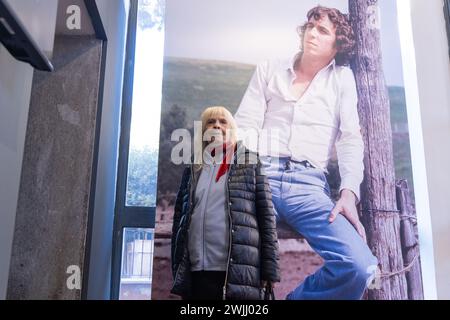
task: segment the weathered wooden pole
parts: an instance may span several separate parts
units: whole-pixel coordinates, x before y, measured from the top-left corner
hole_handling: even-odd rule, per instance
[[[400,231],[404,263],[409,268],[406,274],[406,278],[408,287],[408,300],[422,300],[424,299],[421,273],[417,227],[417,221],[414,207],[411,200],[410,191],[406,180],[401,180],[396,183],[397,201],[401,216]]]
[[[400,237],[400,221],[397,208],[395,182],[390,115],[390,105],[382,68],[382,60],[379,25],[378,20],[378,5],[376,0],[349,0],[349,9],[350,19],[356,35],[356,55],[352,65],[356,81],[359,100],[358,109],[365,147],[364,165],[365,169],[365,178],[361,188],[361,203],[362,221],[366,229],[368,244],[372,251],[378,258],[381,271],[384,275],[381,279],[379,289],[369,290],[368,298],[374,300],[381,300],[408,299],[407,286],[404,271],[388,277],[387,274],[394,273],[404,268]]]

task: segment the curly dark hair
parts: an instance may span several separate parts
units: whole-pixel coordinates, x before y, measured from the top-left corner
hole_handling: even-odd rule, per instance
[[[349,15],[341,13],[338,9],[320,6],[318,6],[311,9],[307,14],[307,22],[297,28],[301,41],[301,45],[303,45],[304,35],[309,21],[313,18],[316,22],[326,15],[336,28],[336,43],[337,53],[335,57],[336,63],[338,65],[344,66],[349,64],[354,54],[355,41],[355,37],[353,29],[350,24],[348,16]]]

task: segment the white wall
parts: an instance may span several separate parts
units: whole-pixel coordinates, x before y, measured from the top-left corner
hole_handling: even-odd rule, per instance
[[[118,154],[120,119],[122,100],[123,75],[129,0],[96,0],[108,38],[106,67],[100,140],[99,145],[99,158],[92,234],[89,273],[88,291],[87,299],[110,299],[111,262],[115,195]]]
[[[15,219],[21,172],[25,138],[30,98],[33,73],[32,67],[27,64],[15,60],[4,47],[1,43],[0,46],[0,300],[6,299],[6,295]]]
[[[448,167],[450,163],[450,71],[447,36],[445,28],[445,22],[443,14],[443,0],[426,1],[420,0],[410,0],[416,63],[421,122],[423,133],[424,150],[430,214],[431,216],[432,238],[437,295],[437,299],[450,299],[450,194],[449,190],[450,178],[450,171]],[[420,192],[420,185],[416,187],[416,192]]]

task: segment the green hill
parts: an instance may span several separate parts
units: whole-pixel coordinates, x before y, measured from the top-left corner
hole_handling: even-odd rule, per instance
[[[208,106],[219,105],[225,106],[233,113],[236,111],[241,99],[245,92],[246,88],[256,66],[236,63],[175,58],[166,58],[164,62],[162,112],[166,112],[175,104],[187,109],[187,123],[191,124],[193,120],[198,120],[202,111]]]

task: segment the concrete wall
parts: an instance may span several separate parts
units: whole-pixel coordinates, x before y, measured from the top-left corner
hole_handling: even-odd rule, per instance
[[[122,101],[123,72],[125,55],[127,24],[129,0],[121,0],[113,3],[109,0],[96,0],[105,27],[108,39],[108,44],[106,64],[102,121],[99,148],[99,155],[97,177],[97,183],[93,224],[89,270],[88,299],[110,299],[111,262],[115,196],[117,169],[119,136],[120,120]]]
[[[448,167],[450,160],[450,71],[447,36],[445,28],[445,22],[443,14],[443,0],[426,1],[420,0],[411,0],[411,14],[413,29],[413,38],[415,50],[417,77],[417,85],[420,108],[421,125],[423,130],[423,141],[426,172],[426,180],[421,186],[427,185],[428,189],[429,207],[431,218],[431,234],[426,234],[423,239],[424,245],[429,246],[432,240],[433,248],[437,299],[450,299],[450,200],[449,193],[450,171]],[[420,184],[415,191],[420,192]]]
[[[102,41],[90,36],[60,36],[55,39],[53,62],[56,71],[50,73],[35,71],[32,88],[16,219],[8,285],[7,299],[77,299],[81,298],[80,277],[83,272],[86,240],[94,146],[99,89],[102,51]],[[74,288],[67,285],[69,267],[78,272],[73,279]]]
[[[0,300],[5,299],[6,295],[12,243],[21,171],[26,127],[27,123],[33,71],[32,67],[13,58],[5,48],[0,44]]]

